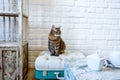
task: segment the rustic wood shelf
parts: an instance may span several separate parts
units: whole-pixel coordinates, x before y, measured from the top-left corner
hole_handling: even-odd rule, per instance
[[[15,47],[19,46],[19,43],[17,42],[0,42],[0,47]],[[29,42],[23,42],[22,46],[23,45],[24,45],[28,43]]]
[[[18,42],[0,42],[0,47],[15,47],[19,46]]]
[[[0,12],[0,16],[13,16],[18,17],[19,13],[17,12]],[[26,14],[23,14],[23,17],[29,18],[28,17]]]
[[[0,12],[0,16],[14,16],[18,17],[19,13],[17,12]]]

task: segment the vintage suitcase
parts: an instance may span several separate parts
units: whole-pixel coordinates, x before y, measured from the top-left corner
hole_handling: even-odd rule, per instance
[[[54,56],[50,56],[50,53],[48,51],[44,51],[43,54],[43,55],[38,56],[35,61],[35,78],[38,79],[58,79],[63,80],[64,74],[64,66],[63,59],[59,58],[61,57]]]
[[[51,56],[49,51],[44,51],[41,53],[40,54],[36,59],[35,62],[35,78],[38,79],[51,79],[51,80],[55,79],[64,80],[64,60],[68,58],[69,59],[73,60],[74,59],[86,57],[80,52],[75,51],[75,52],[70,51],[65,54],[61,55],[57,57],[58,56]]]
[[[38,79],[59,79],[63,80],[64,74],[64,70],[35,70],[35,78]]]

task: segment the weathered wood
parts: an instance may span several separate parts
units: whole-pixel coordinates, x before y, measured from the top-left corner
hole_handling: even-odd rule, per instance
[[[2,60],[3,70],[2,68],[3,72],[3,79],[1,80],[15,80],[19,78],[16,76],[17,72],[17,60],[19,60],[15,57],[17,57],[16,54],[18,54],[16,50],[11,50],[7,49],[9,50],[2,50]]]
[[[0,47],[0,80],[2,80],[2,52]]]
[[[14,21],[13,32],[13,41],[15,41],[16,43],[17,39],[15,36],[16,36],[16,31],[17,33],[16,29],[17,31],[16,27],[17,27],[16,17],[14,17]]]
[[[23,14],[23,17],[27,18],[29,17],[25,14]]]
[[[3,16],[3,26],[4,32],[3,30],[4,39],[4,43],[6,39],[6,34],[5,30],[6,30],[5,20],[5,16]]]
[[[15,20],[19,17],[6,16],[2,16],[1,19],[2,21],[0,22],[3,23],[1,27],[1,31],[2,29],[4,30],[0,33],[2,33],[2,36],[0,36],[1,39],[0,42],[2,41],[3,42],[9,42],[7,41],[11,42],[15,41],[13,42],[19,41],[17,39],[18,37],[18,29],[19,29],[17,24],[18,22],[18,20]],[[2,19],[2,18],[3,18],[4,19]],[[16,40],[15,40],[15,39],[16,39]]]
[[[14,47],[19,46],[19,43],[17,42],[1,42],[0,44],[0,48],[7,47]]]
[[[22,22],[23,24],[22,19],[22,13],[23,15],[22,8],[22,0],[17,0],[19,1],[18,5],[19,7],[18,12],[20,12],[18,19],[18,23],[19,31],[18,29],[19,41],[18,40],[19,44],[22,45],[23,40],[22,35],[23,37],[22,30],[23,29]],[[22,47],[23,46],[19,46],[20,50],[20,55],[19,60],[20,58],[19,66],[22,67],[23,67],[22,62],[22,55],[23,51],[22,53],[23,49]],[[22,73],[23,75],[22,71],[21,72],[20,71],[18,76],[20,77],[20,80],[24,79],[23,78]],[[23,70],[21,68],[19,70]]]
[[[3,1],[3,11],[5,11],[5,7],[4,4],[5,4],[4,0]]]
[[[28,44],[26,43],[22,45],[23,51],[22,50],[22,55],[21,57],[20,52],[21,52],[19,46],[14,46],[4,47],[0,47],[0,69],[1,67],[0,71],[1,75],[0,73],[0,80],[24,80],[25,76],[27,75],[28,69]]]
[[[0,10],[0,17],[2,17],[2,21],[0,22],[3,22],[3,31],[2,31],[4,39],[0,39],[3,41],[0,41],[0,80],[26,80],[25,78],[28,71],[28,49],[27,36],[26,32],[27,34],[27,29],[26,29],[28,25],[27,20],[28,22],[28,16],[24,14],[23,13],[23,0],[2,0],[3,2],[3,8],[1,12]],[[6,3],[7,1],[7,5]],[[23,20],[24,19],[26,20]]]
[[[22,50],[23,54],[22,52],[23,58],[22,57],[23,61],[22,64],[23,62],[23,74],[22,75],[24,79],[28,71],[28,53],[27,55],[28,51],[28,44],[25,45],[23,45],[23,52]]]
[[[0,12],[0,16],[14,16],[18,17],[19,13],[17,12]]]
[[[23,41],[22,37],[23,39],[24,34],[22,33],[24,29],[23,28],[23,20],[21,19],[26,18],[26,22],[28,18],[26,11],[27,11],[29,10],[25,10],[28,8],[22,8],[24,7],[28,7],[27,4],[28,6],[27,0],[2,0],[3,4],[2,3],[3,8],[4,9],[0,10],[0,16],[4,17],[3,18],[3,22],[2,20],[3,24],[3,28],[4,26],[3,30],[4,28],[2,36],[3,34],[4,36],[3,35],[4,39],[0,39],[4,42],[13,41],[19,41],[21,45]],[[19,29],[18,30],[14,30],[12,29],[13,27],[12,28],[11,23],[16,23],[14,24],[15,28],[15,29]],[[12,20],[11,21],[12,17],[16,17],[14,19],[16,20]],[[9,22],[7,22],[7,18],[9,17]],[[14,36],[15,38],[15,35],[17,40],[15,40]],[[24,9],[25,11],[23,11]],[[0,37],[2,37],[1,35]],[[26,13],[23,13],[24,12]],[[15,32],[12,32],[13,31]]]
[[[9,15],[9,34],[8,32],[9,38],[8,39],[10,43],[11,39],[11,17]]]

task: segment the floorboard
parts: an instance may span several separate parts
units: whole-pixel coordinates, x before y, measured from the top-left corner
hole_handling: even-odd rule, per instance
[[[36,80],[34,77],[34,68],[30,68],[28,71],[27,78],[27,80]]]

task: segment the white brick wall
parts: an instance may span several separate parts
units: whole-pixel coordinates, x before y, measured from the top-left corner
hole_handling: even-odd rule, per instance
[[[40,51],[45,50],[47,50],[48,45],[47,44],[48,34],[50,30],[52,24],[56,25],[57,26],[62,26],[62,37],[66,44],[67,48],[67,50],[73,49],[75,50],[79,50],[87,55],[90,54],[95,53],[99,52],[97,53],[109,54],[110,51],[115,50],[119,50],[120,48],[120,0],[30,0],[29,3],[29,63],[30,67],[33,67],[34,65],[34,61],[38,55]]]

